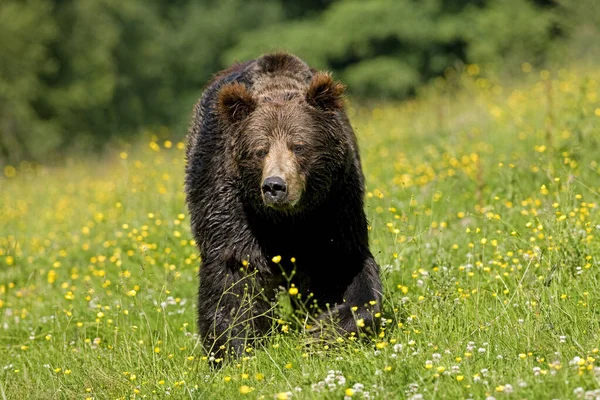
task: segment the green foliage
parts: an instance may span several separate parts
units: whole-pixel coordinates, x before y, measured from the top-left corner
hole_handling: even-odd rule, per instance
[[[345,81],[350,88],[357,88],[352,91],[358,95],[391,97],[399,95],[406,95],[408,91],[414,84],[419,79],[418,72],[408,64],[396,58],[390,57],[377,57],[348,67],[345,71],[344,76]]]
[[[49,14],[52,8],[49,0],[36,0],[25,3],[18,0],[0,2],[0,75],[0,158],[10,156],[14,159],[20,159],[26,156],[39,156],[53,147],[59,137],[52,122],[40,119],[32,104],[48,90],[41,78],[42,74],[51,72],[57,68],[50,55],[48,45],[57,35],[57,23]],[[35,141],[39,143],[34,152],[25,153],[24,145],[25,141]]]
[[[467,59],[476,62],[481,62],[503,67],[518,65],[526,61],[541,64],[552,42],[552,31],[554,20],[557,16],[550,11],[537,7],[531,2],[519,0],[491,0],[484,9],[469,7],[464,14],[464,20],[458,23],[456,31],[461,39],[468,44],[466,48]]]
[[[442,1],[379,0],[373,1],[348,0],[335,2],[327,9],[313,18],[290,23],[286,21],[245,35],[236,46],[226,52],[225,64],[237,59],[249,59],[257,54],[283,47],[297,53],[315,66],[334,70],[342,80],[348,81],[352,93],[362,97],[377,98],[403,98],[432,77],[439,75],[447,68],[457,62],[491,63],[501,67],[526,61],[541,63],[551,43],[554,13],[525,0],[466,2]]]
[[[229,0],[221,2],[205,2],[181,1],[170,6],[158,1],[135,0],[124,2],[115,0],[65,1],[36,0],[25,2],[10,1],[0,4],[0,53],[4,54],[0,66],[0,160],[16,162],[24,158],[49,160],[49,154],[64,147],[95,148],[117,137],[127,137],[145,128],[173,125],[184,132],[191,109],[203,86],[213,73],[220,70],[219,53],[234,43],[241,31],[268,24],[280,18],[281,10],[276,2]]]
[[[557,14],[562,17],[556,19],[558,25],[566,34],[567,42],[565,46],[559,46],[553,50],[556,57],[565,57],[571,59],[575,59],[597,64],[600,59],[600,23],[600,2],[593,0],[556,0],[558,7]]]
[[[543,63],[550,57],[560,57],[569,40],[576,40],[579,45],[569,47],[569,55],[587,57],[597,42],[599,10],[594,0],[553,2],[538,0],[426,0],[417,2],[412,0],[313,0],[302,2],[287,0],[162,1],[74,0],[6,0],[0,4],[0,165],[27,159],[47,161],[60,157],[66,148],[95,149],[115,141],[128,140],[141,131],[165,126],[181,137],[185,134],[192,107],[210,76],[233,62],[251,59],[271,50],[287,50],[296,53],[316,68],[330,70],[348,84],[351,95],[365,99],[401,99],[411,95],[432,77],[440,76],[449,67],[462,63],[482,63],[495,65],[498,70],[514,71],[514,66],[526,61],[534,65]]]

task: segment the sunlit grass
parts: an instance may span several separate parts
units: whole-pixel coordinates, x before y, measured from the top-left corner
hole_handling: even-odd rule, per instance
[[[402,104],[350,109],[359,139],[367,184],[367,210],[370,222],[372,248],[384,276],[385,292],[382,330],[370,340],[306,346],[303,334],[291,328],[284,318],[263,346],[248,348],[245,357],[212,371],[194,336],[198,256],[190,232],[183,191],[184,145],[155,136],[142,144],[125,147],[101,160],[77,160],[64,167],[5,166],[0,184],[0,395],[10,398],[136,398],[140,397],[207,398],[396,398],[467,397],[568,398],[600,396],[599,238],[600,234],[600,73],[571,70],[535,71],[526,63],[518,84],[504,85],[474,65],[437,81],[415,100]],[[292,286],[286,295],[296,296]]]

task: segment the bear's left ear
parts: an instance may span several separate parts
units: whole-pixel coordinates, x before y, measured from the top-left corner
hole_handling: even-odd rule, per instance
[[[218,102],[217,106],[218,112],[222,119],[232,124],[242,121],[244,119],[253,112],[256,107],[256,101],[252,96],[244,84],[237,82],[223,86],[220,90],[218,96]]]
[[[317,72],[313,77],[310,83],[306,96],[306,101],[313,106],[324,111],[335,111],[343,109],[345,87],[342,83],[334,81],[329,73],[321,72]]]

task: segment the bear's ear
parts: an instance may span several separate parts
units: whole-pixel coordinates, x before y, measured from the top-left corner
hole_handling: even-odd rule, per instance
[[[335,111],[343,109],[344,99],[343,95],[345,91],[345,86],[339,82],[335,82],[329,73],[322,72],[318,72],[313,76],[306,95],[306,101],[311,105],[325,111]]]
[[[256,102],[244,84],[236,82],[226,85],[220,89],[218,96],[218,103],[217,107],[219,115],[226,121],[233,124],[233,123],[240,122],[253,112],[256,107]]]

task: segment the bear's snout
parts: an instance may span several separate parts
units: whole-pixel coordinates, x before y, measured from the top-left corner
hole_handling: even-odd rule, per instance
[[[287,197],[287,185],[284,179],[278,176],[270,176],[265,179],[262,185],[262,191],[266,205],[279,205],[285,202]]]

